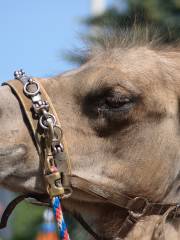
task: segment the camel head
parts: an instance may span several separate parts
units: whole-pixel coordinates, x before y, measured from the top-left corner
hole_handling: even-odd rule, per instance
[[[179,108],[180,86],[179,80],[180,68],[180,53],[175,49],[154,49],[150,45],[125,48],[118,47],[98,52],[86,63],[76,70],[68,72],[52,78],[40,80],[49,95],[60,118],[72,164],[72,173],[92,182],[131,196],[143,196],[153,201],[161,201],[180,202],[180,159]],[[1,86],[0,91],[0,184],[15,191],[44,193],[45,189],[38,155],[21,108],[17,99],[13,94],[8,86]],[[82,195],[74,192],[72,198],[75,202],[82,201],[87,202],[96,201],[82,193]]]

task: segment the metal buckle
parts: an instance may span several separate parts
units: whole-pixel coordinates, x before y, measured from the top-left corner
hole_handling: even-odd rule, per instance
[[[56,124],[56,120],[54,115],[48,112],[46,115],[47,116],[41,115],[41,117],[39,119],[39,123],[42,128],[46,130],[48,129],[48,125],[47,121],[50,120],[48,121],[52,121],[54,127]]]
[[[35,113],[37,114],[41,114],[39,113],[44,109],[47,111],[49,111],[49,105],[46,101],[38,100],[40,101],[35,101],[33,104],[33,108]]]
[[[64,151],[64,147],[62,143],[61,144],[62,135],[63,137],[63,132],[60,126],[56,125],[53,128],[53,134],[50,135],[54,135],[52,137],[52,141],[51,148],[52,146],[52,151],[54,155]]]
[[[32,96],[30,97],[35,96],[40,92],[40,87],[38,83],[32,80],[33,81],[29,81],[25,83],[24,88],[24,93],[28,96]],[[37,88],[33,91],[32,92],[28,90],[28,88],[31,84],[32,86],[34,84],[36,87]]]
[[[66,199],[70,197],[71,196],[73,191],[71,187],[64,187],[64,193],[62,197],[62,199]]]
[[[55,196],[63,196],[64,194],[64,189],[61,183],[61,177],[59,172],[58,171],[50,174],[45,175],[45,178],[48,184],[47,188],[47,192],[48,192],[51,198]]]
[[[140,197],[136,197],[129,202],[131,203],[128,203],[127,208],[129,209],[128,211],[131,216],[136,219],[140,218],[140,217],[144,216],[144,215],[146,212],[150,204],[148,200],[146,198]],[[139,204],[141,206],[136,206]]]

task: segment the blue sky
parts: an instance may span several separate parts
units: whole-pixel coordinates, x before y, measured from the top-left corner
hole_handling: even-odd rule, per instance
[[[91,0],[32,0],[28,1],[22,0],[7,0],[3,1],[1,0],[0,3],[0,76],[0,82],[7,80],[12,78],[14,70],[22,67],[22,68],[33,76],[38,76],[40,77],[49,76],[74,67],[62,58],[62,53],[73,48],[73,47],[80,46],[80,42],[78,38],[79,34],[88,30],[79,23],[86,16],[90,15],[91,5]],[[107,4],[114,2],[111,0],[106,0]]]

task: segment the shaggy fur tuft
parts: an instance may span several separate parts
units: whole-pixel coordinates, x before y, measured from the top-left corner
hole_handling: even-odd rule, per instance
[[[167,52],[180,52],[180,41],[178,40],[170,44],[164,43],[164,38],[158,30],[158,29],[147,27],[139,26],[135,26],[132,28],[126,28],[120,29],[116,32],[115,30],[111,31],[109,29],[97,30],[98,34],[91,35],[83,39],[84,45],[84,49],[75,49],[74,51],[70,52],[67,59],[73,62],[82,64],[90,60],[96,56],[102,53],[109,51],[113,49],[128,49],[140,47],[146,47],[151,50]]]

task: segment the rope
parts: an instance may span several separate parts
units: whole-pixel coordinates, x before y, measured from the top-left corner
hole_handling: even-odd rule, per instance
[[[59,236],[61,240],[70,240],[70,238],[68,233],[66,224],[64,220],[63,214],[62,212],[61,201],[60,197],[57,196],[52,198],[52,204],[54,216],[56,220],[59,234]]]

